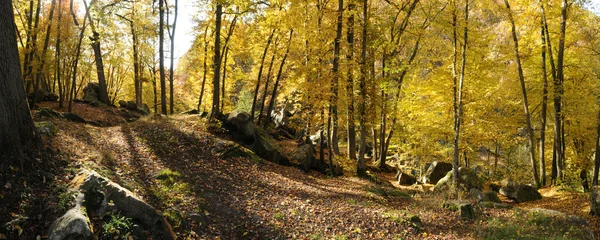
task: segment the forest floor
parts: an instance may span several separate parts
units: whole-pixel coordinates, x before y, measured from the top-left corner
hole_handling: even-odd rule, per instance
[[[84,104],[77,104],[74,110],[88,120],[101,118],[119,123],[111,127],[99,127],[57,119],[50,119],[59,129],[57,136],[45,139],[48,149],[53,149],[54,157],[33,165],[44,169],[55,177],[45,178],[49,173],[26,174],[33,167],[0,169],[1,184],[0,203],[7,208],[0,210],[0,223],[12,221],[19,217],[25,219],[1,226],[0,239],[34,239],[38,236],[43,239],[49,226],[55,218],[64,213],[59,195],[54,189],[62,189],[81,168],[94,170],[129,189],[160,210],[172,225],[179,239],[450,239],[513,238],[520,235],[530,239],[569,238],[577,235],[578,229],[564,228],[556,225],[540,224],[538,219],[518,210],[476,208],[475,220],[461,220],[459,214],[440,207],[444,198],[420,190],[395,185],[393,173],[372,173],[377,181],[359,178],[348,170],[343,177],[331,178],[316,172],[306,173],[297,168],[283,166],[253,158],[225,156],[215,149],[228,140],[223,130],[209,125],[206,120],[194,115],[178,115],[170,117],[146,117],[132,123],[123,123],[121,119],[104,116],[111,111],[97,112]],[[589,195],[581,193],[558,192],[553,189],[541,189],[544,200],[520,204],[509,203],[517,209],[546,208],[584,217],[589,221],[596,237],[600,235],[600,218],[589,216]],[[419,216],[422,225],[410,221],[410,216]],[[97,234],[102,239],[104,227],[96,225]],[[42,194],[36,197],[22,197],[26,193]],[[30,205],[29,209],[23,209],[23,201]]]

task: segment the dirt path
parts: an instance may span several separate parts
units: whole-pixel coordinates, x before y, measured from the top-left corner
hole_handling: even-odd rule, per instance
[[[148,118],[118,126],[101,128],[82,124],[75,124],[58,120],[57,124],[61,130],[53,143],[80,166],[96,170],[140,195],[163,212],[180,238],[204,239],[209,238],[236,239],[344,239],[348,238],[375,239],[476,239],[481,223],[490,217],[506,215],[506,210],[482,210],[481,215],[476,221],[461,221],[456,213],[440,208],[441,199],[421,196],[413,200],[397,194],[396,189],[354,177],[329,178],[314,172],[307,174],[298,169],[240,157],[220,158],[214,147],[221,141],[207,131],[206,121],[190,116],[178,116],[173,118]],[[180,173],[175,182],[167,185],[156,177],[166,170]],[[418,215],[424,224],[420,229],[416,229],[403,219],[412,214]],[[548,195],[543,202],[536,202],[531,207],[543,207],[557,200]],[[393,174],[378,176],[386,180],[393,178]]]

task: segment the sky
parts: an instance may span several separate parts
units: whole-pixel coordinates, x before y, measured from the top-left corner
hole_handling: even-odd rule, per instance
[[[174,60],[176,67],[180,57],[182,57],[189,49],[191,47],[195,37],[193,32],[194,26],[193,17],[200,12],[198,8],[192,0],[182,0],[184,1],[179,1],[177,26],[175,33],[175,60]]]

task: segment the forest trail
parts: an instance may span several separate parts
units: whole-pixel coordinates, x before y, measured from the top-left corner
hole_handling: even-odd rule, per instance
[[[197,115],[175,115],[169,117],[151,115],[129,123],[117,118],[112,119],[116,125],[108,127],[100,127],[58,119],[48,119],[58,127],[58,134],[46,142],[69,164],[63,169],[64,177],[58,177],[50,188],[59,188],[69,182],[81,168],[94,170],[137,194],[160,211],[171,224],[179,239],[369,239],[468,239],[495,238],[499,227],[510,236],[522,236],[519,224],[536,222],[517,210],[475,207],[476,215],[475,220],[462,220],[457,213],[440,207],[445,198],[441,195],[422,191],[416,188],[398,186],[394,181],[394,173],[371,173],[371,180],[359,178],[351,172],[345,172],[345,176],[332,178],[314,171],[306,173],[295,167],[283,166],[253,157],[241,157],[231,153],[230,149],[241,146],[232,142],[224,129],[209,123]],[[542,189],[545,199],[529,203],[514,204],[505,199],[504,203],[523,209],[541,207],[585,217],[589,222],[596,236],[600,236],[597,218],[587,215],[589,202],[586,194],[558,192],[548,189]],[[48,193],[48,206],[55,206],[49,213],[45,210],[43,222],[36,223],[21,236],[43,236],[52,221],[65,212],[56,206],[61,204],[56,193]],[[565,237],[563,228],[549,229],[544,226],[533,225],[525,229],[531,238]],[[110,112],[81,105],[75,108],[77,113],[92,120],[109,119]],[[101,221],[97,217],[92,219],[97,236],[103,236]],[[421,223],[410,222],[411,216],[418,216]],[[288,141],[285,148],[293,148],[293,144]],[[12,212],[19,212],[16,205]]]

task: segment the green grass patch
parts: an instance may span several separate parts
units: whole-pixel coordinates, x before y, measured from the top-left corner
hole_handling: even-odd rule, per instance
[[[283,220],[285,218],[285,214],[281,212],[278,212],[274,214],[273,218],[277,220]]]
[[[106,220],[102,226],[104,232],[100,239],[130,239],[133,227],[133,223],[132,219],[115,213],[116,214],[110,214],[105,217]]]

